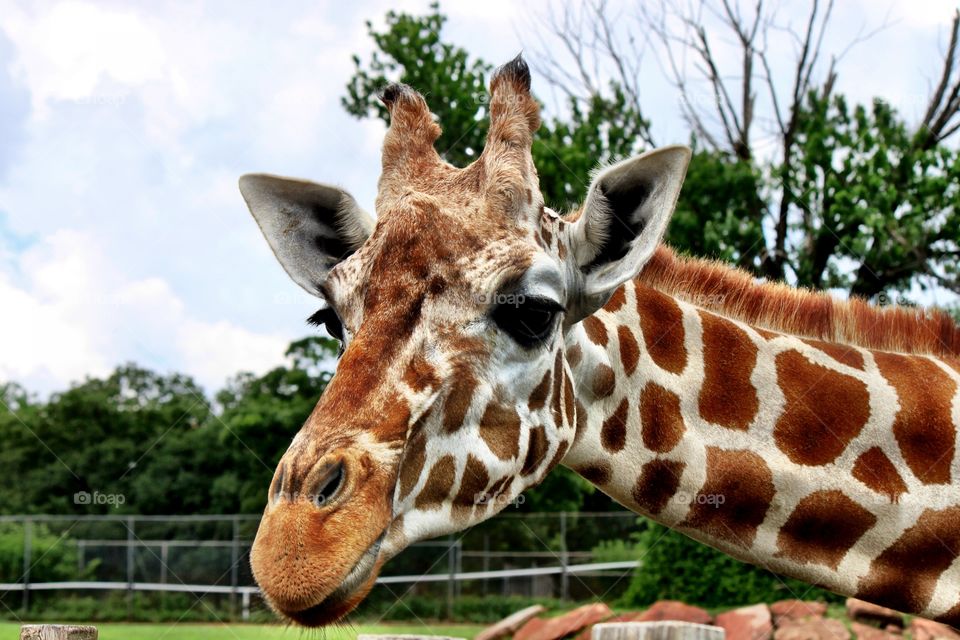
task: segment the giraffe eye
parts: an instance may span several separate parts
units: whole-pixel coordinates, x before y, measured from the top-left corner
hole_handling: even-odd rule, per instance
[[[323,326],[331,337],[339,341],[342,345],[344,341],[344,336],[343,325],[335,311],[332,307],[324,307],[317,311],[307,319],[307,323],[316,326]]]
[[[545,298],[527,298],[523,296],[508,296],[509,301],[500,304],[492,311],[492,317],[497,326],[508,334],[522,346],[528,348],[545,342],[551,335],[556,325],[556,319],[563,308],[558,302]]]

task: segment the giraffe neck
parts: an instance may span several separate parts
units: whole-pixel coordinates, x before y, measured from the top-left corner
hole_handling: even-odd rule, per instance
[[[605,307],[569,332],[566,350],[578,392],[577,438],[563,461],[622,505],[745,561],[834,590],[957,625],[960,619],[960,463],[955,453],[960,411],[960,363],[930,357],[885,353],[773,333],[711,313],[634,281],[620,288]]]

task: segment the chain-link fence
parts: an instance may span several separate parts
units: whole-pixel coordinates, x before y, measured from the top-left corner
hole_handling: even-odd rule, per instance
[[[247,619],[251,606],[261,607],[249,565],[249,551],[259,523],[259,516],[242,515],[208,516],[33,516],[0,516],[0,601],[9,610],[29,610],[32,598],[51,598],[67,593],[109,592],[113,598],[125,596],[133,618],[137,594],[152,593],[156,597],[178,593],[219,597],[223,609],[229,616]],[[451,537],[414,544],[387,564],[369,600],[386,612],[405,598],[431,598],[450,618],[458,597],[519,596],[534,599],[580,600],[617,597],[626,587],[636,559],[626,542],[636,528],[636,516],[628,512],[602,513],[507,513]]]

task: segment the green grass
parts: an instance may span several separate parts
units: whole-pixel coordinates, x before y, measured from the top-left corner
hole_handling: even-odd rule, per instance
[[[100,640],[299,640],[352,640],[360,633],[385,634],[419,634],[444,635],[470,639],[483,628],[475,625],[452,625],[439,623],[435,626],[394,624],[373,626],[335,627],[322,630],[311,630],[275,625],[229,624],[197,624],[193,623],[169,624],[147,624],[97,623]],[[0,625],[0,640],[19,638],[19,624],[3,622]]]

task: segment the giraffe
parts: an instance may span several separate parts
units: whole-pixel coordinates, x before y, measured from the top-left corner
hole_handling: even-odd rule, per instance
[[[241,177],[241,192],[279,262],[295,282],[324,302],[312,319],[344,344],[334,378],[278,463],[251,555],[252,570],[268,604],[283,618],[310,627],[343,618],[367,595],[384,563],[412,542],[461,530],[494,515],[560,463],[571,468],[626,507],[747,562],[836,591],[957,625],[960,621],[960,465],[956,442],[960,417],[960,328],[944,313],[891,307],[883,309],[755,280],[744,272],[713,262],[676,256],[661,240],[676,203],[691,152],[679,146],[656,149],[596,170],[582,208],[562,216],[544,205],[530,149],[540,121],[527,66],[519,56],[491,75],[488,140],[476,161],[462,169],[444,162],[433,147],[440,131],[421,95],[405,85],[390,85],[380,96],[390,113],[373,218],[339,187],[262,174]]]

